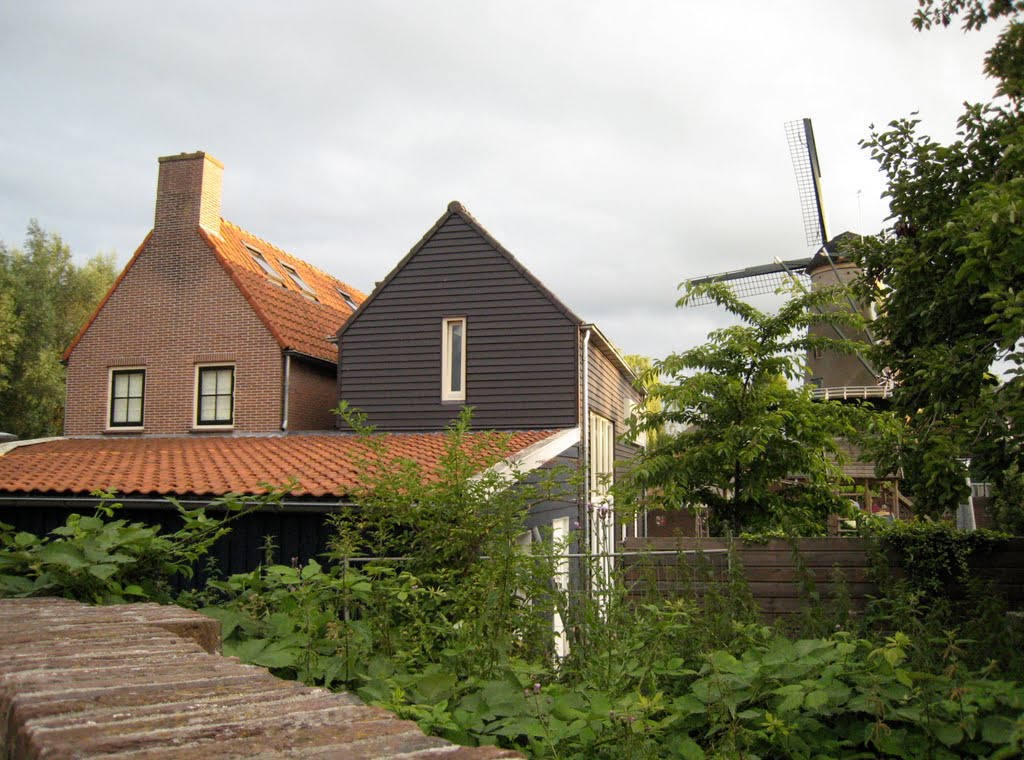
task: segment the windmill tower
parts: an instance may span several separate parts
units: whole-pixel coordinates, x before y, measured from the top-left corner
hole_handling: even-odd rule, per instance
[[[829,240],[821,190],[821,175],[811,121],[807,118],[785,124],[785,129],[796,178],[807,245],[818,249],[814,256],[774,262],[693,279],[690,283],[725,282],[736,295],[745,297],[775,292],[786,279],[795,280],[802,286],[813,290],[837,284],[847,284],[859,275],[860,269],[844,252],[857,236],[847,231]],[[814,387],[814,395],[821,398],[879,398],[887,396],[890,391],[881,376],[861,354],[846,355],[828,351],[810,351],[806,358],[807,373],[806,382]],[[869,343],[873,342],[870,330],[850,331],[826,325],[812,327],[812,333]],[[871,311],[849,299],[835,307],[858,311],[870,321]],[[707,304],[710,300],[697,298],[690,305]]]

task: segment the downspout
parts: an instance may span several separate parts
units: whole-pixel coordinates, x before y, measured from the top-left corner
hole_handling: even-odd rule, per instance
[[[283,397],[282,402],[282,410],[281,431],[287,431],[289,424],[289,403],[290,381],[290,354],[285,353],[284,358]]]
[[[585,327],[582,348],[582,361],[583,407],[581,417],[581,424],[582,434],[581,439],[582,461],[586,475],[583,484],[584,494],[582,514],[583,545],[587,549],[591,549],[590,530],[589,488],[590,484],[589,459],[589,345],[591,334],[591,327]]]

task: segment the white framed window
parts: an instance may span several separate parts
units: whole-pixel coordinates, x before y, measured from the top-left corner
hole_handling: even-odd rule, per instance
[[[447,317],[442,320],[442,386],[441,397],[442,401],[464,401],[466,397],[466,317]]]
[[[120,367],[110,369],[107,424],[109,429],[126,430],[140,430],[144,427],[145,371],[144,367]]]
[[[195,379],[195,409],[194,422],[196,427],[209,428],[229,428],[234,426],[235,373],[235,365],[221,364],[197,365]]]
[[[615,514],[611,488],[614,477],[614,425],[609,419],[591,412],[589,416],[589,460],[588,465],[590,525],[590,547],[595,559],[595,575],[605,583],[609,583],[614,566],[612,554],[615,549]]]

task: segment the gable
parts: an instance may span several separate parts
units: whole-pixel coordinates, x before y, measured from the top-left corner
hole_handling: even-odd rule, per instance
[[[388,430],[442,429],[464,405],[474,407],[473,425],[480,428],[516,429],[570,427],[578,422],[578,360],[579,320],[459,205],[454,203],[381,284],[339,332],[339,345],[343,358],[339,366],[339,397],[367,413],[372,424]],[[442,399],[442,326],[446,319],[465,319],[465,399]]]
[[[381,295],[387,293],[396,279],[407,282],[416,277],[438,277],[432,288],[424,288],[420,298],[426,300],[453,292],[460,285],[480,286],[486,289],[480,292],[494,294],[507,301],[530,291],[539,298],[529,300],[539,303],[544,300],[551,309],[578,326],[582,321],[527,269],[499,242],[457,201],[451,201],[447,210],[367,298],[359,312],[344,324],[338,332],[339,337],[352,325],[362,319]],[[488,277],[498,278],[489,282]]]

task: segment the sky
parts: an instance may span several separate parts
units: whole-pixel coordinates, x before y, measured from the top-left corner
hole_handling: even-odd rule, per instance
[[[982,76],[982,60],[996,30],[964,34],[957,28],[916,33],[909,23],[917,0],[807,0],[704,2],[685,0],[501,0],[276,2],[272,0],[137,2],[0,0],[0,238],[9,246],[21,245],[30,218],[63,237],[81,263],[96,252],[112,252],[123,266],[152,226],[158,157],[203,149],[225,163],[222,216],[368,293],[456,199],[579,316],[595,323],[624,352],[659,357],[697,345],[725,319],[714,307],[676,309],[677,285],[687,278],[810,254],[783,124],[806,116],[813,120],[829,231],[878,232],[885,224],[884,179],[859,142],[876,128],[917,111],[927,133],[945,142],[953,138],[963,101],[990,101],[994,86]]]

